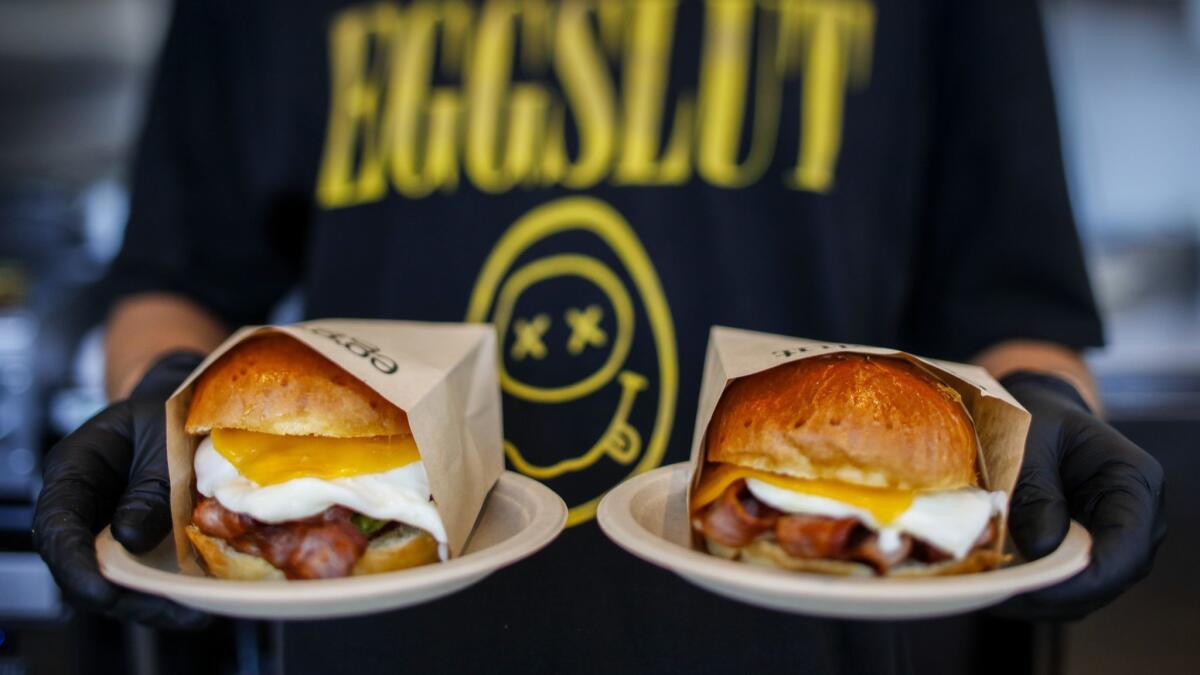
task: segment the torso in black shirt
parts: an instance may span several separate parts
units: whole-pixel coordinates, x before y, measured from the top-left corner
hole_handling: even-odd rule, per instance
[[[834,0],[581,2],[196,3],[183,1],[168,43],[138,165],[129,235],[111,280],[119,292],[164,288],[190,295],[233,323],[259,321],[288,287],[300,283],[308,316],[493,322],[498,329],[508,467],[545,481],[570,505],[570,528],[545,551],[455,596],[402,612],[343,621],[288,625],[285,654],[288,673],[374,667],[392,670],[585,672],[787,670],[885,673],[905,667],[904,646],[889,625],[828,622],[754,609],[714,597],[629,556],[603,538],[592,518],[603,491],[636,472],[686,459],[708,328],[720,324],[829,340],[896,346],[960,360],[997,341],[1019,336],[1090,345],[1100,337],[1064,190],[1049,88],[1034,8]]]

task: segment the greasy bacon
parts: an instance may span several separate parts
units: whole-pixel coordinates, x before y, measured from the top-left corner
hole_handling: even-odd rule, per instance
[[[214,499],[201,497],[193,511],[193,523],[205,534],[225,540],[237,551],[261,556],[291,579],[309,579],[347,576],[366,548],[369,540],[350,521],[353,511],[336,505],[313,517],[276,524],[264,523],[226,509]]]
[[[862,537],[854,547],[844,553],[845,558],[870,565],[879,575],[883,575],[893,566],[908,558],[911,550],[913,538],[906,534],[900,535],[900,545],[894,550],[890,552],[884,552],[879,545],[879,535],[868,530],[866,536]]]
[[[730,547],[740,547],[749,543],[762,533],[774,527],[780,513],[751,496],[743,480],[731,484],[704,514],[701,519],[703,535],[716,542]]]
[[[911,557],[920,562],[929,564],[943,562],[952,559],[951,554],[929,543],[919,540],[914,540],[912,546]]]
[[[773,536],[783,550],[794,558],[841,560],[859,562],[870,566],[881,576],[894,566],[909,559],[924,563],[934,563],[951,559],[950,555],[934,546],[905,534],[900,535],[900,545],[890,552],[884,552],[879,545],[879,535],[853,517],[838,518],[800,514],[784,514],[760,502],[746,489],[744,479],[729,485],[721,496],[700,514],[700,526],[706,538],[726,546],[737,547],[745,546],[760,536]],[[975,543],[975,548],[987,546],[995,536],[995,523],[991,522]]]
[[[836,518],[796,514],[781,516],[775,528],[776,537],[781,547],[791,556],[806,559],[829,558],[842,558],[849,547],[851,534],[859,527],[858,519],[852,517]]]
[[[262,549],[262,556],[274,566],[284,571],[287,578],[300,579],[329,578],[347,576],[367,546],[366,537],[348,522],[331,522],[319,524],[286,524],[269,528],[275,531],[261,539],[267,542]]]
[[[195,506],[193,512],[193,523],[205,534],[227,540],[238,538],[255,527],[256,522],[248,516],[231,511],[221,506],[214,498],[202,498]]]

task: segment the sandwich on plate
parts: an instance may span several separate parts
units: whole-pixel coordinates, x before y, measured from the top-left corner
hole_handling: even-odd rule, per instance
[[[247,339],[219,358],[196,380],[184,430],[199,439],[194,459],[196,501],[186,534],[212,576],[242,580],[331,578],[391,571],[435,562],[447,556],[446,532],[434,502],[427,475],[405,413],[355,377],[295,339],[279,333]]]
[[[994,568],[1002,562],[1000,547],[1007,495],[986,490],[976,430],[958,392],[924,369],[904,359],[853,354],[836,354],[802,359],[732,381],[724,391],[707,428],[701,473],[691,493],[690,510],[693,532],[700,545],[714,555],[758,565],[801,571],[844,575],[919,576],[973,572]]]

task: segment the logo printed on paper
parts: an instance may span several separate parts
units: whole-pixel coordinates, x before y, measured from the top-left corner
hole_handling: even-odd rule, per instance
[[[313,333],[328,338],[351,353],[368,360],[375,369],[386,375],[394,374],[398,369],[397,363],[391,358],[381,353],[380,348],[362,339],[350,336],[344,333],[320,327],[308,326],[308,330]]]
[[[625,477],[660,466],[673,421],[678,384],[678,369],[673,320],[653,264],[629,224],[614,208],[594,198],[568,197],[537,207],[515,222],[497,242],[481,269],[472,293],[466,319],[473,322],[492,321],[498,333],[499,374],[507,416],[516,414],[571,426],[569,438],[590,440],[567,445],[551,431],[526,438],[505,437],[504,448],[508,461],[517,471],[552,484],[599,470],[613,479],[601,487],[565,495],[570,505],[569,525],[592,519],[601,493]],[[604,405],[605,419],[588,429],[575,429],[570,414],[575,404],[586,406],[589,413]],[[578,242],[582,234],[589,252],[552,251],[555,242]],[[631,351],[638,340],[646,349],[636,350],[638,363],[632,362]],[[517,425],[506,424],[506,436]]]
[[[819,350],[827,350],[833,348],[833,344],[813,344],[808,346],[788,348],[772,351],[771,354],[779,358],[787,358],[811,351],[815,352]],[[847,348],[847,344],[838,344],[837,347],[843,350]]]

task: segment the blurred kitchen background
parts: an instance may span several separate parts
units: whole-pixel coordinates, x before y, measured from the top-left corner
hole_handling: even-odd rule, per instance
[[[1151,578],[1111,606],[1076,624],[1027,626],[984,617],[949,619],[912,625],[915,640],[958,645],[958,653],[934,663],[914,649],[919,672],[1200,673],[1200,540],[1191,535],[1200,531],[1200,0],[1044,0],[1043,6],[1073,202],[1107,321],[1109,348],[1091,355],[1111,421],[1160,460],[1168,475],[1171,531]],[[123,174],[139,124],[145,87],[170,9],[167,0],[3,0],[0,8],[0,674],[132,672],[272,672],[275,626],[222,621],[200,634],[172,634],[126,626],[73,611],[63,605],[48,573],[30,547],[31,502],[39,489],[40,457],[51,444],[102,406],[100,310],[79,299],[119,246],[127,200]]]

